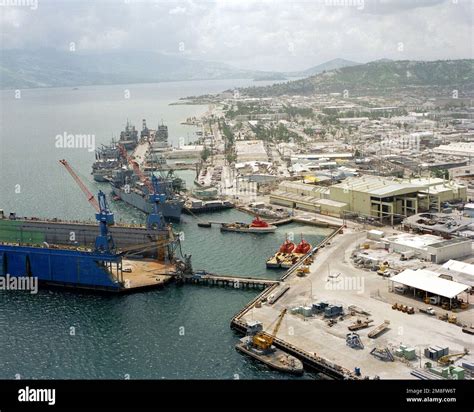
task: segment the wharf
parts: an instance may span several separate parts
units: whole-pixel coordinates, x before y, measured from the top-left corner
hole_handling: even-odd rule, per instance
[[[274,340],[274,345],[301,360],[306,368],[314,370],[334,379],[359,379],[356,375],[348,369],[329,361],[316,353],[307,351],[281,338],[276,337]],[[325,246],[334,237],[338,234],[343,232],[343,227],[342,225],[322,242],[316,246],[302,259],[287,271],[280,279],[280,281],[267,288],[248,304],[232,318],[230,328],[245,335],[246,329],[244,319],[246,315],[259,305],[260,307],[275,290],[281,285],[285,286],[285,280],[294,273],[307,257],[314,255],[317,251]]]
[[[321,227],[326,228],[336,228],[340,227],[330,223],[314,220],[309,220],[292,217],[283,219],[277,220],[266,219],[268,223],[275,226],[280,226],[292,223],[297,223],[305,225]],[[229,222],[207,221],[207,223],[213,224],[220,225],[224,223],[228,223]],[[237,207],[241,210],[243,209]]]
[[[272,305],[266,298],[267,289],[232,319],[230,327],[244,334],[247,321],[260,321],[266,332],[282,310],[308,306],[321,301],[343,306],[344,316],[329,319],[323,315],[315,314],[308,316],[290,313],[285,317],[283,325],[275,341],[275,345],[303,361],[304,365],[337,379],[417,379],[413,372],[424,372],[422,351],[429,343],[448,348],[454,353],[462,352],[463,348],[474,351],[472,340],[459,326],[420,314],[409,315],[392,309],[393,300],[414,305],[413,297],[395,295],[389,291],[387,279],[353,265],[350,258],[351,252],[367,235],[365,231],[342,228],[313,250],[316,256],[306,276],[299,277],[295,275],[296,265],[283,275],[280,286],[275,288],[289,287],[288,291]],[[360,318],[360,313],[372,319],[375,326],[389,320],[391,325],[375,338],[370,327],[357,332],[365,348],[356,350],[347,344],[346,338],[351,326]],[[402,344],[415,350],[416,358],[412,360],[395,356],[393,361],[384,361],[373,355],[373,349],[386,350],[394,354]],[[333,283],[331,275],[339,275],[339,283]],[[345,235],[335,235],[343,230]]]
[[[303,365],[307,368],[323,374],[331,378],[340,380],[343,379],[357,379],[357,377],[350,371],[342,367],[329,362],[315,353],[312,354],[297,347],[279,338],[273,338],[273,344],[274,346],[297,358],[302,361]],[[241,321],[234,318],[231,323],[231,328],[245,335],[246,331],[245,324]],[[269,336],[266,332],[265,335]]]
[[[185,283],[188,283],[201,285],[218,286],[231,287],[237,289],[242,288],[248,288],[265,289],[281,283],[277,280],[272,280],[248,277],[234,276],[219,275],[208,273],[200,274],[198,273],[191,276],[185,276],[181,278]]]
[[[331,228],[332,227],[337,228],[341,226],[335,222],[331,222],[322,220],[315,217],[310,217],[292,216],[280,219],[276,219],[269,217],[265,216],[266,220],[273,225],[280,226],[292,223],[297,223],[305,225],[327,228]],[[239,205],[234,206],[239,210],[246,213],[256,216],[258,216],[258,212],[245,206]]]
[[[163,171],[167,171],[188,170],[195,170],[195,164],[182,164],[178,165],[172,164],[173,165],[166,164],[162,164],[164,165],[160,165],[159,169]],[[143,169],[146,171],[156,171],[157,167],[153,164],[149,165],[147,163],[143,165]]]
[[[314,218],[312,219],[305,219],[298,217],[290,217],[288,218],[278,220],[274,220],[268,219],[269,223],[270,223],[276,226],[280,226],[292,223],[296,223],[304,225],[320,227],[327,228],[337,228],[341,226],[334,224],[322,221]]]

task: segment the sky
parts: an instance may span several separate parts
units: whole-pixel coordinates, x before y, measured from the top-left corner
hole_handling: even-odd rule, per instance
[[[182,1],[152,0],[0,0],[0,48],[5,49],[29,49],[50,48],[67,50],[72,46],[81,51],[130,50],[143,50],[182,55],[195,59],[220,62],[247,69],[277,71],[302,70],[335,58],[342,58],[359,62],[366,62],[382,58],[422,60],[473,58],[473,0],[186,0]]]

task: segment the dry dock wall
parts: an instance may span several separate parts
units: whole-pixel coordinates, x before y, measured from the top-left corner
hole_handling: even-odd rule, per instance
[[[4,219],[0,219],[0,241],[31,244],[40,244],[44,243],[71,246],[92,247],[99,232],[98,224],[94,223],[74,222],[59,222],[51,221],[19,219],[15,220]],[[158,240],[167,238],[167,231],[151,231],[139,226],[126,226],[116,225],[109,228],[115,243],[118,248],[124,248],[158,241]],[[146,256],[153,257],[153,253]]]

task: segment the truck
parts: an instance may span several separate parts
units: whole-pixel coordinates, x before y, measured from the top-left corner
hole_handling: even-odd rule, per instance
[[[419,311],[426,314],[433,316],[437,314],[436,313],[432,307],[427,307],[429,308],[419,308]]]

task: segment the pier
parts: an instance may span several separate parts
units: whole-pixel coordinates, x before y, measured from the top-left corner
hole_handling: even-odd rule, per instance
[[[282,226],[287,224],[296,223],[306,225],[319,227],[328,228],[334,227],[335,229],[340,227],[333,224],[317,220],[303,219],[295,217],[289,217],[282,219],[278,220],[274,220],[268,219],[267,222],[272,225],[277,226]],[[221,225],[229,222],[208,221],[206,222],[210,224]],[[236,206],[239,210],[243,210],[242,209]]]
[[[297,223],[305,225],[327,228],[333,227],[337,229],[340,225],[333,221],[327,221],[316,218],[315,217],[307,218],[300,216],[291,216],[279,219],[277,219],[264,215],[260,217],[267,219],[269,223],[276,226],[280,226],[292,223]],[[242,205],[236,205],[235,207],[239,210],[254,216],[259,216],[259,213],[254,210]],[[320,216],[323,218],[328,218],[325,216]]]
[[[340,380],[345,379],[357,379],[357,377],[350,371],[344,368],[329,362],[315,353],[313,354],[298,348],[295,346],[279,338],[273,338],[273,344],[274,346],[301,360],[306,368],[310,369],[323,374],[331,378]],[[235,318],[233,318],[231,322],[231,328],[238,332],[245,334],[246,332],[245,324],[241,321]]]
[[[301,360],[308,369],[314,370],[334,379],[359,379],[354,373],[347,369],[325,359],[316,353],[311,353],[300,348],[280,338],[275,337],[273,343],[276,347],[285,351]],[[297,270],[300,265],[302,265],[305,259],[317,253],[319,249],[324,247],[338,234],[343,232],[344,227],[340,226],[332,233],[305,255],[305,257],[298,262],[292,267],[286,271],[284,275],[280,278],[280,282],[274,282],[274,284],[264,290],[232,318],[230,327],[234,330],[245,335],[246,331],[245,323],[243,320],[244,316],[254,308],[258,304],[260,305],[267,300],[270,295],[277,290],[279,285],[285,286],[285,280]]]
[[[185,276],[179,277],[184,283],[201,285],[231,287],[235,289],[264,289],[281,283],[277,280],[272,280],[248,277],[234,276],[218,275],[205,272],[201,274],[199,273],[189,276]],[[178,274],[173,277],[178,278]]]
[[[293,266],[286,271],[284,275],[279,280],[283,281],[296,271],[303,264],[307,258],[311,257],[315,254],[321,249],[325,247],[337,234],[343,233],[344,226],[340,226],[332,233],[328,236],[320,243],[314,247],[301,259]]]

